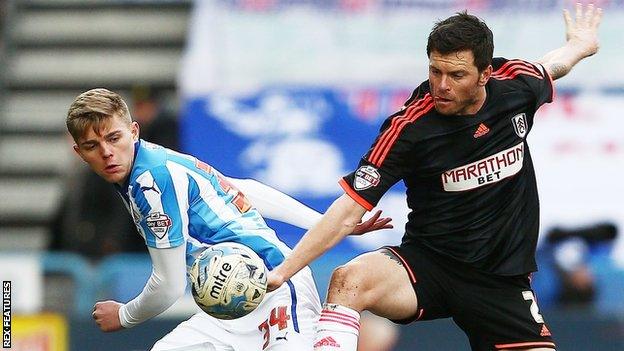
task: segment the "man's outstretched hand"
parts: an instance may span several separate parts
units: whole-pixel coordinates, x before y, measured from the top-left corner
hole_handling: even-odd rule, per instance
[[[591,56],[597,52],[599,45],[597,32],[602,18],[602,8],[594,8],[594,4],[589,4],[584,9],[582,3],[576,3],[575,16],[574,21],[568,10],[564,10],[564,17],[566,28],[566,37],[567,41],[573,43],[578,49],[582,51],[583,57]]]
[[[385,217],[380,218],[382,211],[378,210],[376,213],[367,220],[358,224],[350,235],[361,235],[370,232],[382,229],[390,229],[394,227],[390,223],[393,218]]]

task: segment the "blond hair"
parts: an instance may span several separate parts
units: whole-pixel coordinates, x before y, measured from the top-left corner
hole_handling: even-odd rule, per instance
[[[78,96],[70,106],[67,114],[66,123],[67,129],[76,142],[85,133],[88,128],[93,128],[96,132],[100,130],[104,123],[107,123],[112,117],[116,116],[129,124],[133,122],[127,105],[120,95],[116,93],[103,88],[97,88],[84,92]]]

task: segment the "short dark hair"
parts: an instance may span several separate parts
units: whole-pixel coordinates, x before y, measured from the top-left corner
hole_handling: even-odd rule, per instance
[[[480,72],[487,68],[492,63],[493,50],[494,48],[492,32],[485,23],[475,16],[465,12],[459,12],[452,16],[435,24],[428,38],[427,49],[427,57],[434,51],[444,55],[464,50],[469,50],[473,52],[475,64]]]

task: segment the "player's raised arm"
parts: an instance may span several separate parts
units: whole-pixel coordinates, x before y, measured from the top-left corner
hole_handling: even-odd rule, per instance
[[[227,179],[246,196],[254,207],[256,207],[263,217],[269,218],[293,225],[303,229],[311,229],[321,219],[322,214],[284,193],[255,180],[251,179],[240,179],[228,177]],[[380,217],[382,211],[378,211],[367,220],[356,225],[350,234],[359,235],[367,233],[375,230],[392,228],[391,222],[391,218],[384,217]]]
[[[273,271],[269,272],[268,279],[269,290],[273,290],[277,288],[305,266],[341,241],[346,236],[354,231],[354,229],[360,222],[366,210],[345,193],[333,203],[318,223],[304,235],[300,241],[295,247],[291,255],[285,259],[283,263],[276,267]]]
[[[597,32],[601,21],[602,13],[602,8],[595,8],[593,4],[589,4],[585,8],[581,3],[576,3],[575,17],[573,20],[568,10],[563,11],[566,28],[566,42],[563,46],[548,53],[539,60],[553,79],[557,79],[564,76],[581,60],[594,54],[598,51],[599,45]]]
[[[320,220],[322,214],[305,205],[293,198],[275,189],[253,179],[240,179],[228,177],[227,179],[247,197],[253,206],[260,212],[263,217],[269,218],[293,225],[303,229],[309,229]]]

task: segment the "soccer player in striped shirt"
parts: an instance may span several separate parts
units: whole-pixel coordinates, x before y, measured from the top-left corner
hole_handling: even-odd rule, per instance
[[[534,114],[541,105],[552,101],[554,93],[553,81],[565,75],[581,60],[596,53],[598,49],[597,31],[602,10],[577,4],[575,20],[564,11],[568,39],[563,46],[548,53],[537,63],[493,57],[493,34],[484,22],[466,13],[459,13],[435,24],[428,40],[429,78],[417,88],[401,110],[389,117],[382,126],[379,135],[354,172],[339,181],[346,194],[336,200],[322,218],[298,243],[291,256],[269,273],[269,287],[275,288],[343,238],[367,211],[371,210],[387,190],[400,179],[407,185],[407,201],[411,211],[401,245],[364,254],[334,271],[315,340],[315,350],[356,351],[360,312],[366,310],[400,323],[451,317],[467,335],[473,350],[554,350],[555,345],[537,305],[528,276],[536,270],[535,251],[538,233],[539,205],[534,171],[526,138],[532,127]]]
[[[93,89],[79,95],[69,108],[66,125],[75,142],[74,151],[103,179],[114,184],[133,218],[139,233],[145,240],[153,266],[153,271],[143,291],[134,299],[124,304],[114,301],[96,302],[92,315],[101,330],[108,332],[133,327],[163,312],[184,294],[187,283],[187,270],[206,247],[223,242],[235,242],[251,247],[262,259],[269,270],[283,262],[290,250],[267,225],[261,215],[305,228],[311,227],[322,215],[286,195],[255,181],[227,178],[214,168],[192,156],[179,153],[139,139],[139,125],[132,121],[127,105],[119,95],[106,89]],[[281,288],[266,296],[258,308],[246,316],[232,320],[218,320],[200,311],[155,344],[152,350],[192,350],[237,351],[260,350],[284,351],[291,350],[312,350],[314,334],[320,310],[320,300],[310,271],[307,267],[291,277]],[[355,234],[387,227],[389,219],[378,219],[378,214],[354,229]]]

